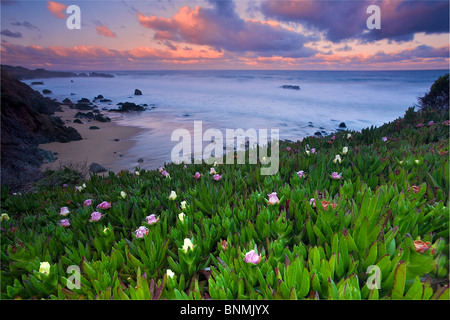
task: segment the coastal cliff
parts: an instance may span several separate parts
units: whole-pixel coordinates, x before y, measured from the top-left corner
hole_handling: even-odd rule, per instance
[[[49,155],[37,146],[42,143],[55,142],[66,142],[83,139],[77,130],[71,127],[66,127],[58,117],[53,116],[54,112],[59,110],[60,104],[43,96],[39,93],[20,81],[2,67],[1,78],[1,185],[9,187],[13,190],[17,190],[36,179],[41,175],[39,167]]]

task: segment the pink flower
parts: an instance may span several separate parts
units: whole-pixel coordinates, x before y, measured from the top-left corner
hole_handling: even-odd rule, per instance
[[[256,265],[257,264],[261,261],[261,255],[259,255],[254,251],[256,250],[250,250],[250,251],[246,253],[244,260],[247,263],[251,263]]]
[[[277,193],[275,192],[272,193],[267,195],[269,196],[268,204],[272,205],[280,202],[277,196]]]
[[[303,170],[301,170],[297,172],[298,177],[301,178],[306,176]]]
[[[383,137],[382,140],[385,142],[388,140],[387,137]]]
[[[98,205],[97,206],[96,208],[103,209],[109,209],[111,206],[111,202],[104,201]]]
[[[331,137],[331,140],[335,140],[336,138],[335,134],[334,136]]]
[[[159,218],[156,218],[155,214],[153,214],[151,215],[146,217],[147,223],[147,224],[151,225],[159,221]]]
[[[314,148],[313,149],[312,147],[311,152],[313,155],[316,151],[316,149]]]
[[[89,221],[94,222],[99,220],[103,215],[99,212],[95,211],[96,212],[92,212],[91,217],[89,220]]]
[[[83,204],[85,206],[90,206],[92,203],[92,199],[88,199],[84,201]]]
[[[213,177],[213,179],[217,181],[221,180],[222,176],[218,175],[220,174],[215,174]]]
[[[311,198],[309,203],[310,203],[311,206],[314,207],[316,206],[315,201],[315,199],[313,198]]]
[[[63,184],[62,187],[65,188],[69,186],[67,184]]]
[[[69,220],[67,219],[64,219],[60,220],[60,225],[64,227],[69,227],[70,225]]]
[[[166,170],[162,170],[164,171],[161,171],[162,176],[167,177],[168,176],[168,172]]]
[[[434,124],[434,121],[429,121],[428,124],[430,126]]]
[[[331,175],[332,178],[335,179],[342,179],[342,176],[337,173],[338,172],[333,172]]]
[[[142,238],[146,235],[148,234],[149,230],[144,226],[142,226],[138,228],[135,232],[136,238]]]
[[[424,124],[420,123],[415,126],[419,127],[423,127],[423,125]]]
[[[196,179],[199,179],[201,176],[202,175],[198,172],[196,172],[193,177]]]
[[[60,210],[60,215],[66,216],[69,212],[70,213],[69,209],[67,208],[69,207],[61,207]]]
[[[292,149],[290,147],[286,147],[286,150],[289,151]]]

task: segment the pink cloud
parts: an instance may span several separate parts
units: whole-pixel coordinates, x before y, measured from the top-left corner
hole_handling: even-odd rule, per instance
[[[103,25],[97,26],[96,25],[96,30],[98,34],[108,37],[115,38],[116,36],[117,35],[113,32],[107,27]]]
[[[66,15],[65,10],[67,9],[67,5],[66,5],[52,1],[47,1],[47,9],[56,17],[62,19],[66,18]]]

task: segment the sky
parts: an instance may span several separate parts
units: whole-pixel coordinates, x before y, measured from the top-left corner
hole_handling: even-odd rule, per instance
[[[1,63],[32,68],[44,68],[50,70],[181,70],[187,69],[204,70],[232,69],[237,70],[256,69],[287,70],[394,70],[449,69],[449,1],[409,0],[302,0],[291,1],[233,0],[152,0],[148,1],[138,0],[31,1],[1,0]],[[75,11],[67,10],[73,5],[78,6],[80,15],[76,16]],[[367,10],[372,5],[376,5],[379,10]],[[80,28],[68,28],[78,23]]]

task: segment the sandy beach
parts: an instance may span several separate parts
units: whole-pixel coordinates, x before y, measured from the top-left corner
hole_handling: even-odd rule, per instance
[[[69,126],[73,127],[79,132],[83,139],[78,141],[74,141],[67,143],[54,142],[39,145],[40,149],[48,150],[56,153],[57,160],[51,163],[46,163],[41,166],[41,170],[50,169],[58,169],[65,165],[72,167],[89,169],[90,163],[97,163],[105,167],[107,170],[117,172],[121,170],[117,163],[119,159],[126,157],[127,151],[136,143],[132,138],[144,130],[137,127],[125,126],[117,124],[117,120],[124,116],[118,113],[110,113],[106,111],[101,111],[101,114],[111,118],[111,122],[102,122],[94,120],[80,119],[84,124],[74,123],[76,113],[81,110],[72,109],[68,106],[62,105],[62,112],[55,112],[54,115],[59,117]],[[88,129],[92,126],[96,126],[100,129]]]

